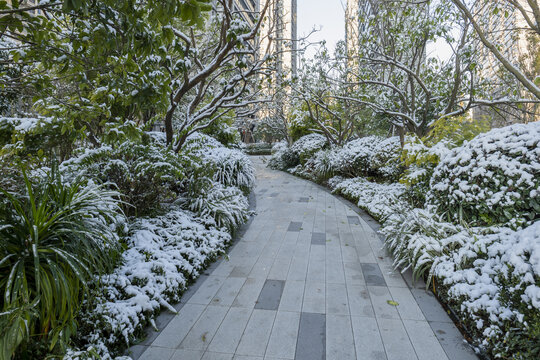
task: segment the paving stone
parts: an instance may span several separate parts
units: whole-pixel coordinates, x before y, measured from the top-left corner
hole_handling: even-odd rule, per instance
[[[294,359],[297,360],[322,360],[326,359],[326,316],[323,314],[302,312],[300,317],[300,321],[296,351]]]
[[[229,353],[232,354],[235,352],[252,312],[242,308],[230,308],[230,309],[224,319],[209,345],[208,351],[215,352]]]
[[[308,256],[297,256],[296,252],[291,262],[287,276],[287,280],[305,280],[307,275],[308,265]]]
[[[276,197],[280,194],[278,192],[274,192],[270,194],[270,197]]]
[[[378,263],[362,263],[361,266],[365,281],[367,285],[372,286],[386,286],[386,282],[379,267]]]
[[[386,354],[379,330],[376,318],[352,316],[351,318],[356,351],[359,359],[380,360],[387,360]]]
[[[424,321],[426,320],[416,301],[408,288],[388,287],[390,293],[394,301],[400,305],[396,306],[402,320],[417,320]]]
[[[388,302],[393,300],[389,291],[388,288],[379,286],[368,286],[368,290],[374,311],[377,318],[400,319],[399,314],[395,306],[388,303]]]
[[[264,356],[269,339],[276,314],[276,311],[264,310],[255,309],[253,312],[236,351],[236,354],[241,355],[247,355]]]
[[[357,358],[355,349],[350,316],[344,315],[326,314],[326,359],[354,360]]]
[[[294,359],[296,347],[298,332],[300,317],[300,312],[290,312],[278,311],[274,323],[270,338],[266,352],[266,356],[269,356],[284,359]]]
[[[259,278],[247,278],[232,304],[233,307],[242,307],[252,309],[254,308],[260,293],[265,282],[265,279]]]
[[[323,260],[316,261],[314,260],[310,260],[308,266],[306,278],[307,281],[324,283],[326,278],[326,262]]]
[[[223,319],[227,313],[228,309],[227,307],[209,305],[201,315],[197,322],[195,323],[179,346],[180,349],[201,350],[205,350],[208,346]]]
[[[245,282],[246,278],[235,277],[231,277],[226,279],[223,284],[214,297],[211,302],[214,305],[230,306],[238,294]]]
[[[207,278],[202,285],[197,291],[190,299],[187,303],[193,303],[206,305],[210,304],[211,301],[226,279],[226,277],[212,275]]]
[[[347,216],[348,222],[349,224],[356,225],[360,225],[360,220],[358,216]]]
[[[365,316],[374,317],[375,314],[367,287],[365,286],[348,285],[347,287],[349,307],[351,315]]]
[[[302,305],[305,285],[305,281],[301,280],[300,281],[292,280],[286,280],[285,284],[279,307],[279,311],[291,311],[300,312],[302,309]]]
[[[287,231],[291,231],[298,232],[301,230],[302,226],[302,222],[299,222],[291,221],[287,229]]]
[[[418,359],[407,333],[401,320],[397,319],[378,318],[377,320],[388,360],[416,360]]]
[[[308,203],[309,201],[309,197],[300,197],[299,200],[300,203]]]
[[[174,352],[174,353],[170,360],[201,360],[204,354],[204,351],[203,351],[179,349]]]
[[[411,292],[418,304],[422,312],[427,320],[430,321],[443,322],[452,323],[452,321],[433,294],[429,292],[424,289],[411,289]]]
[[[153,343],[154,346],[177,348],[180,343],[187,334],[192,326],[193,326],[205,309],[205,305],[195,304],[186,304],[167,326],[167,327],[163,329],[159,335]]]
[[[312,313],[325,313],[326,309],[325,300],[325,283],[323,282],[320,283],[316,282],[306,281],[304,294],[302,311]]]
[[[448,322],[430,321],[429,323],[436,336],[444,350],[450,360],[478,360],[477,356],[469,345],[465,341],[462,335],[452,322]]]
[[[171,358],[175,350],[174,349],[157,347],[151,346],[145,351],[139,359],[142,360],[167,360]]]
[[[345,281],[347,285],[366,285],[360,262],[345,262],[344,265]]]
[[[281,280],[266,280],[258,298],[257,302],[255,306],[256,309],[273,310],[277,310],[280,302],[284,287],[285,281]]]
[[[419,360],[429,360],[433,359],[442,360],[449,360],[445,352],[427,321],[407,320],[403,320],[404,324],[410,340],[414,348]]]
[[[311,238],[311,244],[314,245],[326,245],[326,234],[321,232],[313,232]]]
[[[349,306],[347,298],[347,290],[345,285],[340,284],[326,283],[326,314],[334,314],[349,315]]]
[[[244,278],[248,277],[253,267],[253,265],[236,265],[232,270],[229,275],[229,277],[235,277]]]
[[[232,360],[233,356],[233,354],[220,353],[214,352],[209,352],[207,351],[204,355],[201,360]]]

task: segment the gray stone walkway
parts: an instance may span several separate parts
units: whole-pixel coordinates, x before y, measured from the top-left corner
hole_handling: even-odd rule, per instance
[[[257,168],[256,215],[246,232],[229,253],[228,259],[223,259],[198,280],[179,305],[177,315],[167,315],[164,329],[133,349],[132,355],[142,354],[140,360],[281,359],[316,360],[321,359],[385,359],[468,360],[476,357],[434,297],[425,291],[423,283],[412,286],[411,282],[392,270],[392,260],[382,248],[382,243],[377,234],[351,206],[314,184],[277,171],[268,170],[259,158],[253,158]]]

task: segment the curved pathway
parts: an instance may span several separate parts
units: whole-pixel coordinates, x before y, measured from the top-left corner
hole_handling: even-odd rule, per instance
[[[284,173],[267,169],[260,158],[253,158],[257,169],[256,208],[257,214],[243,235],[231,250],[228,257],[213,265],[184,296],[177,315],[165,314],[158,323],[164,330],[151,334],[145,342],[132,348],[132,356],[143,360],[276,359],[316,360],[321,359],[389,359],[464,360],[476,358],[444,311],[433,297],[424,290],[424,284],[412,285],[407,276],[392,271],[392,261],[382,248],[382,243],[377,234],[353,207],[319,186]]]

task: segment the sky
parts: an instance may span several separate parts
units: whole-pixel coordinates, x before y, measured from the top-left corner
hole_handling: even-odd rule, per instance
[[[297,25],[298,35],[300,38],[310,33],[315,27],[318,31],[309,37],[309,42],[318,42],[326,39],[326,47],[332,52],[337,42],[345,38],[345,21],[344,10],[347,0],[297,0]],[[447,60],[452,54],[451,49],[443,40],[433,44],[429,44],[427,51],[429,57],[437,57],[442,60]],[[315,47],[312,47],[307,51],[306,56],[311,57],[315,52]]]
[[[344,8],[346,5],[346,0],[297,0],[297,28],[299,37],[302,37],[310,33],[313,28],[320,30],[308,37],[310,42],[316,42],[326,40],[326,45],[329,50],[333,51],[337,42],[345,38],[345,23]],[[315,52],[313,48],[305,55],[309,56]]]

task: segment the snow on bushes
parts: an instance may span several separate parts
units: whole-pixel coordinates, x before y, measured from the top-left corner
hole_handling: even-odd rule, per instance
[[[401,163],[401,156],[402,150],[399,137],[396,136],[385,139],[376,144],[376,145],[373,149],[373,154],[370,159],[370,169],[377,175],[388,180],[397,181],[404,170]]]
[[[291,150],[297,155],[302,163],[306,161],[318,151],[324,148],[327,144],[327,139],[323,135],[317,134],[309,134],[300,138],[291,146]]]
[[[372,171],[372,159],[378,146],[383,140],[377,136],[369,136],[351,141],[347,143],[338,151],[335,169],[336,172],[343,176],[352,177],[366,175]]]
[[[125,348],[149,323],[154,325],[154,320],[162,307],[175,311],[171,304],[179,301],[182,293],[189,281],[197,277],[207,264],[224,250],[231,239],[230,233],[215,227],[215,220],[210,216],[202,218],[190,212],[177,209],[172,209],[164,215],[154,218],[138,218],[132,226],[132,232],[127,241],[127,249],[122,256],[122,264],[112,274],[104,276],[99,281],[102,287],[97,299],[91,300],[95,308],[83,317],[78,339],[82,345],[95,347],[103,359],[110,359],[115,350]]]
[[[205,165],[213,169],[213,180],[229,186],[235,186],[248,193],[254,185],[255,180],[254,169],[253,165],[248,156],[239,150],[226,148],[216,140],[207,135],[196,133],[189,137],[184,147],[188,152],[200,158]]]
[[[401,200],[406,189],[404,185],[398,183],[382,184],[371,182],[366,179],[361,177],[350,179],[345,179],[336,177],[329,180],[329,184],[334,193],[341,194],[347,198],[357,202],[358,207],[364,209],[376,218],[382,220],[393,214],[396,210],[403,211],[409,208],[408,204]]]
[[[469,320],[468,326],[478,337],[483,339],[482,345],[497,357],[521,359],[538,359],[540,355],[540,221],[518,232],[507,228],[494,229],[494,233],[477,237],[466,242],[459,248],[442,257],[434,267],[434,274],[441,279],[448,295],[450,304]]]
[[[530,223],[540,215],[540,122],[525,124],[518,124],[481,134],[468,143],[451,151],[436,167],[431,182],[431,190],[428,196],[428,201],[437,206],[439,212],[447,214],[455,221],[463,220],[476,224],[507,224],[514,227]]]

